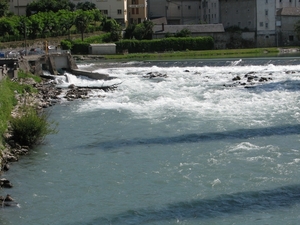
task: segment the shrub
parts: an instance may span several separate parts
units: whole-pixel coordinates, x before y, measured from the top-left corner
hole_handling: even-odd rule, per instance
[[[84,41],[74,41],[73,43],[72,52],[76,54],[88,54],[89,48],[89,43],[88,43]]]
[[[72,44],[71,41],[67,40],[62,40],[60,44],[62,49],[65,50],[70,50],[72,48]]]
[[[178,38],[172,37],[168,38],[149,40],[123,40],[116,43],[118,52],[121,52],[127,48],[129,53],[148,52],[153,52],[174,51],[185,51],[186,49],[193,50],[208,50],[213,49],[214,45],[214,41],[212,37],[186,37]]]
[[[10,122],[13,136],[16,142],[22,145],[32,146],[39,143],[43,141],[43,140],[46,135],[56,133],[56,127],[54,128],[49,127],[54,123],[52,122],[48,122],[48,114],[44,112],[39,114],[34,107],[25,106],[19,113],[19,117],[11,118]]]

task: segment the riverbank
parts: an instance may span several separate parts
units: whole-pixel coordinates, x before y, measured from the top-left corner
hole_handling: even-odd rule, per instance
[[[192,51],[187,50],[187,51],[168,52],[146,53],[137,53],[125,54],[107,55],[101,57],[105,59],[110,60],[149,60],[172,59],[209,59],[228,58],[232,58],[265,57],[273,57],[286,53],[290,52],[299,51],[299,48],[279,48],[276,47],[272,48],[264,48],[242,49],[230,49],[214,50]]]

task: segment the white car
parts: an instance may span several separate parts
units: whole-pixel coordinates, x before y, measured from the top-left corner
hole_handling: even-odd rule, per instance
[[[6,57],[9,58],[19,58],[20,57],[20,53],[17,51],[12,51],[8,52]]]

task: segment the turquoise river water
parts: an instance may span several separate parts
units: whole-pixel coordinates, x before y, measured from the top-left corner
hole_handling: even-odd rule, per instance
[[[267,59],[161,61],[153,62],[92,62],[78,65],[83,69],[108,73],[116,79],[105,81],[94,81],[68,74],[57,79],[58,85],[63,87],[71,83],[80,86],[97,86],[118,84],[118,88],[112,92],[93,91],[89,99],[69,102],[63,100],[50,109],[50,119],[59,123],[57,134],[47,136],[44,144],[37,147],[27,156],[22,157],[19,162],[11,164],[11,168],[4,176],[14,184],[13,189],[1,189],[1,195],[10,194],[18,203],[17,207],[0,207],[0,224],[29,225],[139,225],[146,224],[157,225],[240,224],[268,224],[276,225],[300,223],[300,109],[300,58],[275,58]],[[148,73],[166,75],[166,77],[155,77],[150,79]],[[266,78],[260,83],[259,78]],[[237,82],[232,80],[241,77]]]

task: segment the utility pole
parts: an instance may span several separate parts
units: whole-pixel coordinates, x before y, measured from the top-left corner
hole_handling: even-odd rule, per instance
[[[18,13],[18,16],[20,16],[19,7],[19,0],[17,0]]]

